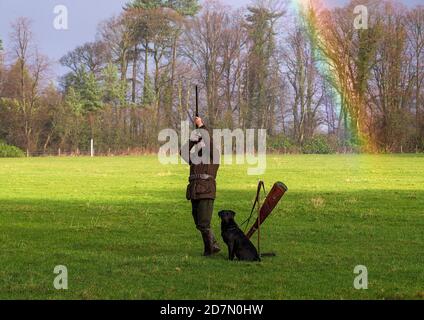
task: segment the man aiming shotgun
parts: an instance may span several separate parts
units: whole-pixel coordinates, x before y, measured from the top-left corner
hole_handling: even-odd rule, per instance
[[[204,256],[209,256],[219,252],[220,248],[211,229],[211,223],[213,212],[214,200],[216,196],[216,176],[220,165],[213,163],[213,155],[216,151],[213,146],[212,136],[200,117],[198,109],[198,89],[196,85],[196,110],[194,122],[197,129],[196,137],[190,138],[189,142],[182,146],[182,150],[187,151],[183,149],[188,147],[188,152],[179,152],[185,161],[189,163],[190,167],[189,183],[187,187],[186,194],[187,200],[191,200],[192,208],[192,214],[196,227],[201,233],[204,245]],[[193,161],[191,152],[194,148],[201,158],[203,152],[209,153],[209,161]],[[203,135],[208,134],[207,140]],[[189,159],[183,157],[188,154]]]

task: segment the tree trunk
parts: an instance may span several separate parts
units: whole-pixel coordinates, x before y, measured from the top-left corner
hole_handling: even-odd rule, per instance
[[[134,50],[133,62],[132,71],[132,103],[134,103],[135,105],[136,99],[136,93],[137,75],[137,70],[138,52],[138,47],[139,46],[135,45]]]

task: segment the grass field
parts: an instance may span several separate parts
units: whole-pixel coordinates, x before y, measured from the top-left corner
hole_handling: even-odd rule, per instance
[[[216,257],[206,259],[200,255],[202,249],[201,238],[193,224],[189,203],[184,199],[188,166],[162,166],[155,157],[58,158],[0,159],[0,299],[104,299],[311,299],[320,298],[343,299],[424,299],[424,157],[417,155],[391,156],[385,155],[269,156],[266,173],[263,177],[268,188],[279,179],[288,185],[289,191],[262,229],[262,251],[275,251],[278,255],[253,264],[226,261],[226,249]],[[213,224],[221,244],[217,211],[226,208],[236,210],[239,223],[248,216],[258,177],[246,175],[247,166],[222,166],[219,173],[217,198]],[[368,268],[369,290],[355,290],[353,285],[355,265],[364,265]],[[58,291],[53,286],[55,265],[64,265],[68,267],[69,289]]]

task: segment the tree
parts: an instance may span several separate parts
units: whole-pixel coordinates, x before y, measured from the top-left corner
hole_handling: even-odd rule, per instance
[[[375,128],[372,129],[373,140],[377,141],[377,147],[382,148],[388,151],[401,151],[407,144],[413,130],[412,126],[413,122],[410,112],[410,106],[413,102],[412,97],[412,90],[414,82],[413,74],[410,72],[412,59],[408,58],[406,31],[404,23],[405,13],[403,8],[390,4],[386,4],[378,13],[380,16],[380,24],[383,26],[384,30],[379,39],[376,51],[376,61],[372,67],[372,77],[368,82],[368,89],[370,96],[369,108],[373,114],[373,120]]]
[[[70,68],[75,74],[79,70],[83,69],[87,72],[90,72],[96,75],[100,75],[101,71],[110,60],[111,59],[110,54],[106,48],[106,44],[100,40],[96,42],[88,42],[83,45],[78,47],[61,58],[59,62],[64,66]]]
[[[126,86],[125,83],[120,80],[118,76],[118,69],[115,64],[109,63],[102,71],[102,86],[101,84],[102,99],[103,103],[116,107],[124,106],[125,104],[126,94],[125,90]]]
[[[318,117],[319,108],[323,100],[322,79],[318,72],[314,45],[308,37],[305,23],[301,18],[300,21],[294,23],[294,29],[289,33],[288,40],[288,47],[283,49],[283,56],[287,69],[286,74],[289,82],[292,88],[293,96],[292,106],[293,124],[293,140],[301,145],[306,140],[311,139],[316,129],[320,123]]]
[[[165,122],[168,127],[172,122],[171,118],[174,95],[175,72],[177,56],[177,50],[178,40],[181,34],[183,26],[183,20],[188,16],[194,15],[197,11],[199,7],[197,1],[189,0],[169,1],[147,0],[136,0],[126,4],[124,8],[126,12],[126,19],[131,26],[134,44],[133,67],[133,101],[135,97],[136,73],[135,69],[139,53],[139,45],[144,53],[144,67],[143,94],[142,101],[145,106],[148,103],[153,103],[159,114],[162,101],[164,109]],[[162,80],[162,73],[168,73],[170,80],[163,82]],[[149,72],[149,60],[154,67],[154,73],[152,77]],[[152,88],[154,91],[154,99],[152,99]],[[162,63],[163,59],[167,62]],[[153,84],[151,80],[153,77]]]
[[[102,89],[93,72],[88,72],[83,68],[79,68],[76,72],[70,76],[67,91],[67,97],[66,99],[73,110],[77,113],[87,117],[90,126],[91,138],[94,138],[94,128],[95,116],[98,111],[103,108],[102,96],[103,97]]]
[[[162,29],[168,26],[164,17],[161,13],[162,1],[158,0],[136,0],[125,5],[124,9],[126,10],[125,19],[128,23],[131,33],[132,43],[134,48],[132,53],[133,59],[133,71],[132,84],[133,82],[132,99],[135,103],[136,95],[136,74],[137,62],[139,55],[139,46],[143,47],[144,55],[144,70],[143,93],[142,100],[143,104],[157,102],[157,90],[155,90],[155,98],[152,100],[151,93],[151,85],[149,71],[149,56],[153,51],[156,58],[156,75],[155,79],[157,80],[158,72],[158,65],[162,52],[158,50],[159,43],[153,43],[153,46],[157,45],[154,51],[151,47],[151,44],[154,38],[158,36]],[[155,80],[155,88],[158,86]]]
[[[0,98],[2,95],[3,84],[4,78],[5,68],[4,64],[3,49],[2,45],[2,41],[0,38]]]
[[[246,19],[246,28],[248,33],[249,49],[247,65],[247,96],[248,106],[246,124],[248,128],[265,128],[267,123],[266,115],[270,112],[272,98],[267,93],[270,82],[270,76],[271,59],[275,52],[275,32],[274,28],[278,19],[283,16],[283,12],[269,6],[267,6],[260,2],[255,6],[248,7],[249,14]]]
[[[48,69],[48,63],[46,58],[40,54],[33,45],[32,41],[31,22],[25,18],[18,18],[12,25],[11,41],[12,45],[12,56],[16,62],[9,72],[8,86],[11,91],[10,96],[16,103],[22,124],[19,128],[22,130],[27,152],[30,152],[36,149],[38,140],[38,120],[37,115],[41,113],[42,105],[40,102],[40,97],[43,87],[43,82]]]
[[[184,37],[182,51],[184,56],[192,63],[198,74],[199,79],[206,90],[207,117],[210,125],[214,127],[219,108],[219,85],[222,80],[225,69],[224,58],[224,45],[226,29],[229,25],[230,17],[228,8],[222,6],[218,3],[214,2],[207,2],[204,7],[201,15],[193,19],[188,25]]]
[[[121,15],[117,17],[115,16],[103,22],[99,25],[99,36],[105,44],[110,53],[110,58],[113,63],[117,64],[121,81],[127,81],[127,74],[129,62],[129,53],[132,46],[133,39],[128,25],[125,21],[124,15]]]
[[[242,106],[246,103],[243,98],[242,92],[244,67],[246,60],[247,38],[247,34],[244,28],[242,27],[244,22],[243,11],[237,11],[228,13],[229,18],[224,27],[222,38],[222,42],[223,80],[221,89],[223,98],[225,105],[220,112],[223,116],[222,122],[227,127],[232,128],[236,122],[238,126],[241,126],[242,117],[241,112]]]
[[[424,6],[418,6],[410,11],[407,15],[406,20],[407,35],[409,46],[411,61],[413,66],[414,90],[413,96],[415,113],[416,146],[420,144],[424,148],[424,142],[422,137],[424,137],[424,111],[423,107],[424,103],[424,72],[422,72],[424,64]]]
[[[325,142],[321,137],[318,142],[349,150],[363,142],[364,151],[418,151],[424,147],[424,75],[422,71],[424,60],[424,11],[422,5],[410,10],[393,1],[353,0],[344,7],[325,9],[318,0],[302,1],[304,7],[294,19],[283,15],[284,10],[273,0],[265,1],[259,0],[246,8],[235,10],[214,0],[207,0],[199,14],[199,2],[195,0],[135,0],[129,2],[120,14],[100,23],[96,41],[85,43],[66,54],[60,61],[69,71],[61,80],[61,87],[56,88],[48,74],[48,60],[39,53],[33,40],[29,19],[21,18],[14,23],[10,45],[0,50],[0,138],[31,152],[87,148],[90,137],[95,137],[97,150],[105,152],[134,148],[148,148],[150,152],[157,147],[157,132],[163,127],[178,128],[180,121],[192,116],[194,83],[201,87],[200,104],[202,114],[210,125],[217,127],[266,128],[275,148],[314,146],[313,139],[326,133]],[[354,29],[354,6],[366,5],[370,11],[368,31]]]
[[[330,63],[329,67],[332,75],[329,79],[334,87],[338,92],[344,114],[350,116],[350,123],[345,118],[346,133],[348,124],[353,135],[351,139],[354,144],[361,144],[366,148],[374,149],[373,140],[369,138],[369,112],[366,101],[367,86],[375,59],[376,50],[381,33],[381,26],[377,17],[370,19],[368,29],[356,30],[353,25],[354,18],[354,9],[357,4],[366,5],[369,10],[378,10],[379,1],[369,0],[364,3],[355,0],[345,7],[335,9],[331,11],[319,11],[311,2],[304,13],[309,21],[313,21],[309,28],[317,42],[318,48]],[[319,36],[313,25],[318,25],[323,34]]]

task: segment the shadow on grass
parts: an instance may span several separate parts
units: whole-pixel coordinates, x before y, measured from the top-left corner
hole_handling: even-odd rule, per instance
[[[190,239],[197,235],[192,219],[190,202],[185,200],[177,190],[170,190],[158,194],[158,201],[145,201],[132,198],[124,201],[112,199],[69,200],[65,201],[40,199],[2,199],[0,205],[0,228],[7,239],[15,239],[20,235],[29,241],[33,236],[33,244],[57,237],[66,239],[67,243],[72,243],[73,239],[79,237],[101,243],[101,236],[110,237],[116,240],[116,245],[124,245],[128,240],[137,251],[143,244],[135,245],[135,240],[158,245],[154,253],[165,252],[170,254],[178,250],[178,244],[181,239],[188,243]],[[395,236],[419,240],[419,228],[424,228],[424,191],[371,190],[373,191],[311,193],[307,192],[288,192],[268,219],[264,224],[264,232],[269,232],[271,239],[276,236],[285,237],[297,228],[308,234],[325,237],[340,236],[341,232],[357,229],[358,234],[380,230],[390,232],[386,236],[393,240]],[[231,209],[237,212],[236,220],[240,223],[246,219],[249,214],[254,194],[238,190],[221,190],[215,203],[213,226],[217,233],[219,229],[218,210]],[[126,194],[119,194],[120,200]]]
[[[250,298],[347,298],[364,298],[351,289],[354,265],[363,264],[370,268],[370,286],[378,289],[368,291],[364,297],[414,297],[420,292],[418,286],[424,279],[422,250],[424,246],[423,229],[424,190],[378,190],[347,192],[288,192],[274,212],[262,226],[262,251],[276,251],[277,257],[264,259],[262,263],[253,265],[226,261],[226,248],[216,257],[207,260],[201,257],[201,238],[193,224],[189,204],[180,190],[165,190],[152,201],[138,200],[124,193],[118,194],[119,199],[54,200],[42,199],[2,199],[0,203],[0,238],[2,286],[7,291],[0,292],[0,296],[11,295],[15,297],[56,297],[57,293],[38,288],[31,289],[31,282],[50,281],[52,265],[69,264],[81,281],[69,296],[80,298],[118,298],[129,294],[129,298]],[[243,190],[220,190],[215,206],[213,228],[219,235],[219,223],[216,212],[227,207],[239,213],[236,217],[240,223],[247,217],[254,194]],[[268,289],[277,283],[283,295]],[[264,277],[261,281],[246,282],[247,277]],[[208,279],[210,289],[206,290],[200,279]],[[142,282],[146,291],[137,291],[138,280]],[[241,290],[238,283],[246,283]],[[171,288],[161,292],[160,287]],[[102,285],[96,285],[96,281],[103,281]]]

